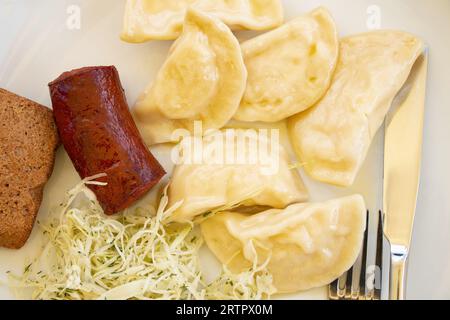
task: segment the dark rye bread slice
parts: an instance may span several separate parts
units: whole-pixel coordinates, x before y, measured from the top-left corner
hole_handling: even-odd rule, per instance
[[[26,243],[32,231],[42,200],[44,187],[53,170],[55,154],[59,141],[52,111],[45,107],[27,99],[0,88],[0,247],[19,249]]]

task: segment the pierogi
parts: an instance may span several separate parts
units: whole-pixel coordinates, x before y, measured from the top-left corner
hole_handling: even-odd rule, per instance
[[[124,41],[131,42],[144,42],[150,40],[174,40],[182,33],[184,16],[188,7],[213,15],[229,26],[234,29],[264,30],[276,27],[282,24],[283,20],[283,8],[280,0],[163,0],[127,0],[121,37]]]
[[[291,204],[306,201],[308,197],[308,193],[297,170],[290,167],[289,156],[283,147],[276,141],[272,142],[270,138],[243,130],[237,130],[233,129],[219,132],[203,139],[203,152],[202,159],[198,162],[192,157],[187,161],[183,159],[180,164],[175,167],[168,191],[170,207],[182,201],[181,205],[170,218],[174,221],[183,223],[192,220],[197,216],[207,214],[214,210],[239,206],[249,207],[258,206],[264,206],[274,208],[284,208]],[[185,155],[192,153],[193,138],[183,140],[178,153]]]
[[[234,118],[241,121],[252,122],[258,121],[265,122],[275,122],[283,120],[313,106],[327,92],[338,58],[339,44],[336,26],[330,13],[324,8],[318,8],[310,13],[293,20],[274,30],[245,42],[241,44],[248,73],[248,80],[247,87],[239,108]]]
[[[377,31],[348,37],[341,40],[340,57],[329,91],[313,108],[289,119],[288,124],[290,138],[296,153],[304,164],[306,172],[315,180],[346,187],[352,185],[365,159],[374,136],[379,129],[395,97],[407,79],[415,62],[425,48],[421,40],[407,33],[396,31]]]
[[[247,215],[239,213],[227,212],[220,213],[208,219],[201,224],[202,234],[208,246],[220,261],[229,267],[232,272],[238,273],[246,270],[254,264],[262,265],[267,262],[268,271],[273,275],[273,284],[279,293],[289,293],[307,290],[326,285],[338,278],[354,264],[360,252],[366,223],[366,210],[363,198],[358,195],[320,203],[294,204],[283,210],[273,209],[254,215]]]
[[[219,20],[198,11],[189,9],[186,15],[186,19],[182,36],[174,44],[168,58],[159,72],[155,81],[151,84],[138,101],[133,111],[134,117],[144,139],[148,145],[171,142],[173,133],[177,129],[187,129],[193,131],[195,121],[201,121],[204,130],[221,128],[230,120],[236,111],[245,89],[247,74],[238,41],[228,27]]]

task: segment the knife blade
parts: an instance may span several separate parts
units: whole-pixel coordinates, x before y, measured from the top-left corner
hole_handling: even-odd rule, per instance
[[[420,177],[421,160],[427,76],[428,62],[428,56],[426,52],[417,60],[405,85],[397,97],[397,107],[392,109],[386,118],[385,133],[383,207],[384,213],[384,233],[391,246],[390,299],[395,300],[405,300],[406,267],[412,235]]]

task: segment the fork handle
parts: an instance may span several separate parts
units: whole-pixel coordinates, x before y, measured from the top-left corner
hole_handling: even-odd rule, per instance
[[[406,286],[406,278],[407,264],[408,252],[406,248],[402,247],[401,248],[397,247],[396,250],[392,250],[391,255],[390,283],[390,300],[405,300]]]

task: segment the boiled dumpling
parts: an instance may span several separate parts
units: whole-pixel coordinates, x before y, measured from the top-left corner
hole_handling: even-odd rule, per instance
[[[176,129],[183,128],[193,130],[194,120],[202,121],[204,130],[221,128],[231,119],[238,107],[245,88],[247,76],[239,44],[229,28],[217,19],[200,12],[190,9],[187,13],[183,34],[175,43],[167,60],[159,72],[155,81],[139,99],[134,109],[134,117],[146,143],[150,145],[172,141],[172,135]]]
[[[308,290],[317,287],[325,286],[339,277],[354,264],[360,252],[365,228],[366,210],[363,198],[358,195],[321,203],[313,204],[294,204],[283,210],[274,209],[252,216],[238,213],[226,212],[215,215],[201,224],[202,233],[208,246],[220,261],[228,266],[230,270],[237,273],[249,268],[256,261],[259,265],[269,261],[267,267],[273,278],[274,285],[279,293],[289,293]]]
[[[275,208],[284,208],[289,204],[307,201],[308,194],[297,170],[290,167],[288,154],[282,146],[276,141],[272,142],[271,138],[253,131],[229,129],[207,136],[203,139],[203,161],[196,161],[191,156],[187,161],[183,160],[175,167],[168,191],[170,206],[176,205],[179,201],[183,201],[181,206],[172,215],[172,221],[183,222],[190,221],[199,216],[220,208],[229,208],[237,205],[250,207],[255,206],[265,206]],[[179,154],[192,154],[193,137],[184,140],[179,149]]]
[[[190,7],[215,16],[234,29],[264,30],[279,26],[283,21],[283,12],[280,0],[164,0],[127,0],[125,11],[123,29],[121,37],[124,41],[133,42],[142,42],[150,40],[169,40],[176,39],[181,33],[186,9]]]
[[[389,31],[379,31],[348,37],[341,41],[340,57],[336,71],[329,91],[319,103],[311,109],[290,119],[288,124],[291,141],[298,156],[305,165],[305,169],[314,179],[324,182],[342,186],[348,186],[352,185],[366,157],[370,145],[376,133],[382,124],[395,96],[399,91],[407,79],[412,67],[424,48],[422,41],[412,35],[403,32]]]
[[[339,49],[338,37],[335,24],[329,12],[323,8],[319,8],[306,15],[300,17],[289,22],[275,30],[247,41],[242,44],[244,59],[248,72],[248,84],[242,101],[234,119],[242,121],[253,122],[257,121],[268,122],[275,122],[283,120],[313,106],[325,93],[329,86],[337,61]]]

